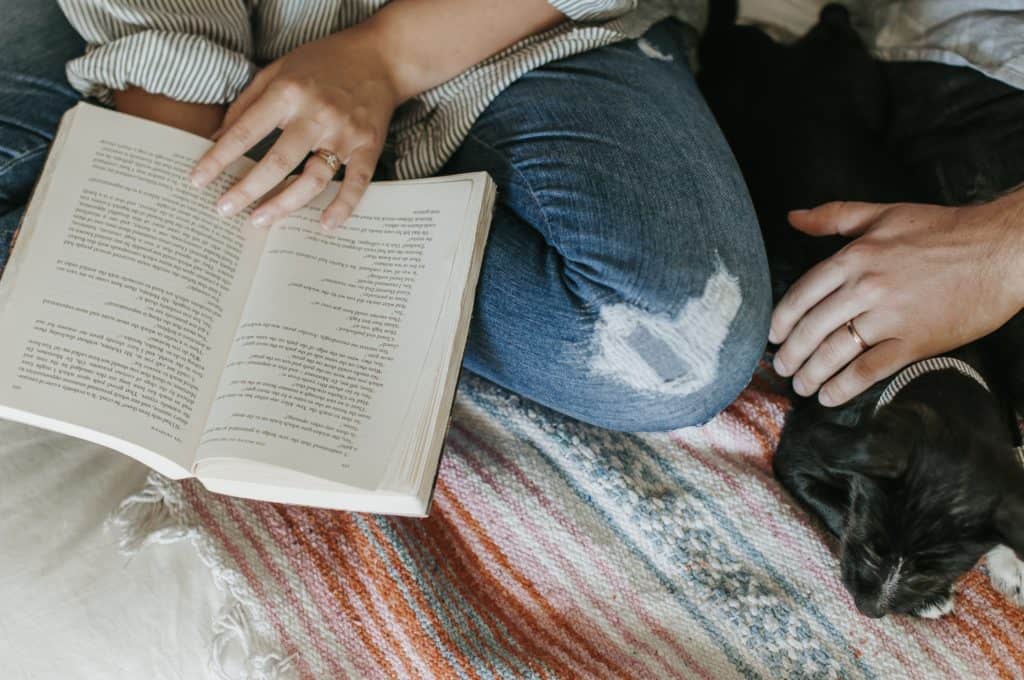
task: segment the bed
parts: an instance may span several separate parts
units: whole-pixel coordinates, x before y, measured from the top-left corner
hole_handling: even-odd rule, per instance
[[[833,543],[789,499],[770,474],[770,458],[787,405],[764,369],[735,404],[705,427],[647,436],[610,433],[576,423],[468,375],[462,381],[432,514],[428,520],[389,519],[286,507],[215,497],[193,482],[170,483],[125,457],[86,443],[15,424],[0,422],[0,653],[6,678],[107,678],[570,677],[1019,677],[1024,675],[1024,617],[992,590],[981,567],[961,582],[956,615],[937,622],[891,617],[877,622],[858,616],[838,580]],[[759,1],[743,4],[744,19],[768,25],[778,34],[798,34],[816,20],[817,0]]]

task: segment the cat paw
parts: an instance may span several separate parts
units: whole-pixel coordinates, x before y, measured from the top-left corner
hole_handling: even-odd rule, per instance
[[[937,619],[950,614],[954,611],[954,598],[951,593],[946,599],[923,608],[916,611],[915,616],[928,619]]]
[[[987,565],[991,583],[995,588],[1018,606],[1024,606],[1024,563],[1018,558],[1013,550],[1005,546],[997,546],[987,554]]]

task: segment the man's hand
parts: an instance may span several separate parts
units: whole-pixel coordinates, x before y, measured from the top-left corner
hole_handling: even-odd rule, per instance
[[[114,104],[118,111],[168,125],[209,138],[220,126],[223,121],[225,106],[180,102],[158,94],[152,94],[134,87],[126,90],[114,92]]]
[[[843,249],[810,270],[792,286],[777,306],[772,317],[770,341],[781,344],[773,364],[781,376],[793,376],[793,390],[806,397],[818,391],[820,403],[829,407],[842,404],[912,362],[959,347],[998,328],[1022,308],[1024,296],[1024,188],[989,203],[956,208],[914,204],[880,204],[837,202],[789,214],[791,225],[813,236],[840,235],[856,238]],[[846,326],[849,321],[870,348],[864,352]]]

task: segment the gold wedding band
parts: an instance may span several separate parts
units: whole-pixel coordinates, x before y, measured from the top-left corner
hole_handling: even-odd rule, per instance
[[[870,346],[857,331],[852,319],[845,324],[847,330],[856,343],[859,345],[862,351],[867,351],[870,347]]]
[[[313,154],[326,162],[332,172],[336,173],[341,168],[341,160],[338,155],[328,150],[322,148],[313,150]]]

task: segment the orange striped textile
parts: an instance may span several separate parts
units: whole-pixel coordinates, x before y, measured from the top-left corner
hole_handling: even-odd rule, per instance
[[[228,677],[304,678],[828,678],[1024,678],[1024,613],[992,589],[981,565],[960,583],[955,614],[937,621],[898,617],[871,620],[858,614],[839,580],[835,542],[799,509],[771,475],[770,461],[787,405],[763,372],[731,407],[706,426],[658,434],[621,434],[587,426],[528,402],[472,376],[463,376],[431,516],[424,520],[379,517],[253,502],[212,495],[195,482],[175,483],[153,475],[147,492],[159,496],[169,523],[191,539],[228,596],[224,611],[213,627],[213,665]],[[242,652],[233,669],[226,660],[232,647]]]

